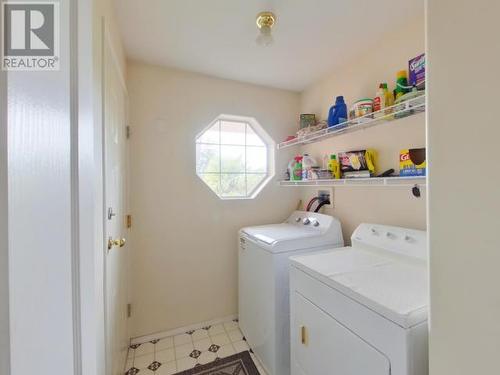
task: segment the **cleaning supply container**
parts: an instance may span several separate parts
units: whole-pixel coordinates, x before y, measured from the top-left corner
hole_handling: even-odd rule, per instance
[[[384,88],[383,83],[381,83],[377,91],[374,99],[373,100],[373,111],[376,112],[381,110],[385,108],[385,101],[386,101]]]
[[[406,70],[402,70],[397,73],[397,78],[395,91],[395,95],[394,95],[396,100],[400,97],[409,92],[408,82],[407,78],[407,74]]]
[[[315,159],[308,154],[304,154],[302,160],[302,180],[307,180],[314,179],[312,175],[312,171],[314,167],[317,167],[317,163]]]
[[[359,118],[360,117],[365,116],[372,113],[373,111],[373,100],[368,98],[363,99],[359,100],[352,106],[350,113],[350,117],[351,119],[355,119],[360,118],[356,121],[359,123],[367,121],[371,120],[370,119],[369,117]]]
[[[293,181],[298,181],[302,180],[302,158],[304,158],[300,155],[298,155],[294,158],[295,162],[295,163],[292,170],[291,179]]]
[[[328,127],[343,127],[347,125],[342,123],[347,121],[348,116],[347,111],[347,107],[343,96],[337,96],[336,99],[335,105],[330,108],[328,119]]]
[[[340,164],[337,159],[337,156],[334,154],[333,153],[330,157],[329,165],[329,169],[332,175],[333,179],[340,179],[341,175],[340,170]]]

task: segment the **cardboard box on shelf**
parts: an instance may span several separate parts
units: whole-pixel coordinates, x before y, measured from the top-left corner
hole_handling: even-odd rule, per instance
[[[409,82],[408,82],[410,86],[417,86],[418,89],[422,89],[425,87],[426,71],[425,67],[426,63],[425,54],[422,54],[410,60],[409,61]]]
[[[400,151],[400,161],[399,165],[400,171],[400,176],[426,176],[426,148],[416,148],[414,149],[405,149]]]

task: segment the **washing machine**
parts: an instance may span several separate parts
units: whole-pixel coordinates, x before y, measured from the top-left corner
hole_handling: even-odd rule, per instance
[[[427,237],[424,231],[372,224],[361,224],[352,235],[352,247],[310,255],[297,256],[291,259],[290,275],[291,325],[291,375],[301,375],[334,374],[341,375],[428,375],[428,301]]]
[[[284,223],[243,228],[239,233],[239,324],[248,344],[269,375],[290,375],[289,306],[289,256],[344,246],[340,222],[334,217],[317,213],[296,211]]]

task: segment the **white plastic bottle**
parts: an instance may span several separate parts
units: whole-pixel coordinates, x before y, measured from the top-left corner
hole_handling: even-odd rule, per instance
[[[313,167],[317,166],[317,163],[315,159],[307,154],[303,154],[302,167],[302,180],[307,180],[311,179],[311,172]]]
[[[379,111],[385,108],[386,97],[385,92],[383,86],[383,84],[381,83],[375,97],[373,101],[373,110],[374,112]]]

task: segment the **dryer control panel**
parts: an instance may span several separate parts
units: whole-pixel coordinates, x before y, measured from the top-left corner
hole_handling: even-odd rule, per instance
[[[390,252],[396,254],[419,259],[426,261],[428,257],[427,250],[427,232],[425,231],[411,229],[393,226],[363,223],[358,226],[351,237],[352,244],[367,249],[373,249]]]

